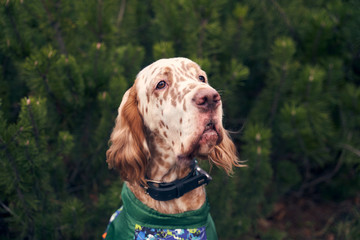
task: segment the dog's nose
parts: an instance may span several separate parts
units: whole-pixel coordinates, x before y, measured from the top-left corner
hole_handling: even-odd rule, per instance
[[[221,98],[217,91],[213,89],[209,88],[201,88],[203,89],[199,89],[194,96],[193,100],[195,105],[201,110],[206,111],[215,109],[219,106],[221,102]]]

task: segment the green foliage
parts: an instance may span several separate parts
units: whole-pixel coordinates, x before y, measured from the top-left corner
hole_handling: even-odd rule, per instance
[[[267,231],[261,230],[257,221],[268,218],[274,202],[289,195],[299,196],[314,193],[327,200],[338,201],[359,196],[360,122],[360,44],[360,6],[358,1],[329,0],[325,1],[273,1],[247,0],[241,1],[181,0],[167,1],[153,0],[146,4],[140,1],[93,0],[89,1],[44,1],[2,0],[0,6],[0,239],[95,239],[100,237],[111,215],[121,204],[120,194],[122,185],[117,176],[107,169],[105,158],[107,143],[122,96],[144,66],[160,58],[179,56],[188,57],[199,63],[209,76],[210,84],[221,93],[224,110],[224,125],[239,134],[232,134],[242,159],[248,166],[237,170],[230,179],[220,169],[212,168],[213,181],[207,188],[213,216],[221,239],[290,239],[292,234],[272,228]],[[342,239],[354,239],[359,235],[358,206],[354,206],[329,225],[327,231]]]
[[[297,166],[297,165],[289,161],[279,161],[276,166],[275,173],[276,171],[276,183],[277,191],[279,191],[279,194],[283,194],[289,192],[293,187],[298,185],[301,181],[301,175]]]
[[[280,240],[287,239],[287,234],[284,232],[280,230],[275,229],[271,229],[265,233],[261,234],[261,239],[268,240]]]
[[[76,198],[72,199],[69,199],[67,202],[63,203],[60,213],[61,219],[60,218],[61,229],[63,230],[65,238],[70,239],[74,237],[78,238],[82,236],[85,230],[85,224],[88,220],[89,216],[86,213],[86,211],[83,202]]]
[[[56,213],[58,206],[54,206],[51,202],[57,199],[56,194],[51,185],[51,167],[50,160],[55,162],[61,160],[49,153],[47,144],[50,136],[46,133],[50,125],[47,121],[46,101],[41,98],[24,98],[21,102],[21,110],[19,114],[19,121],[15,124],[9,124],[3,119],[1,119],[2,132],[0,137],[3,150],[1,153],[1,188],[4,195],[1,199],[2,204],[5,201],[9,207],[5,208],[10,215],[6,220],[8,222],[11,232],[17,232],[20,238],[30,235],[37,238],[51,234],[46,231],[52,227],[55,223],[51,216]],[[44,227],[44,232],[38,232],[37,229]],[[60,171],[63,164],[57,164]],[[43,221],[46,219],[50,221]]]
[[[352,209],[352,213],[347,216],[344,216],[345,219],[339,219],[341,220],[336,223],[334,228],[333,231],[335,232],[335,236],[342,239],[348,240],[352,239],[356,239],[359,236],[360,232],[359,225],[360,227],[360,220],[359,222],[360,216],[360,210],[357,208]]]
[[[173,47],[173,43],[171,42],[162,42],[155,44],[153,48],[153,53],[154,59],[158,59],[165,58],[175,57],[175,55]]]

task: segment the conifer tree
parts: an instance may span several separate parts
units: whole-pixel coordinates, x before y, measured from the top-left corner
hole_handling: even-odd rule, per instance
[[[319,199],[334,201],[358,198],[360,182],[359,171],[360,147],[360,50],[358,42],[360,34],[360,10],[358,1],[327,0],[321,1],[200,0],[149,1],[148,5],[140,1],[93,0],[89,1],[43,1],[1,0],[0,8],[0,239],[94,239],[100,237],[106,226],[109,217],[121,204],[120,196],[122,183],[116,173],[107,169],[105,158],[107,144],[122,95],[133,82],[139,70],[157,59],[178,56],[188,57],[199,63],[209,76],[210,84],[221,93],[224,110],[224,122],[238,148],[240,158],[248,166],[236,170],[232,177],[228,177],[220,170],[201,162],[210,172],[214,179],[206,189],[219,236],[223,239],[283,239],[292,237],[285,229],[264,231],[260,226],[269,216],[275,202],[290,196],[299,198],[316,193]],[[359,205],[354,205],[348,212],[333,216],[334,221],[324,231],[340,239],[355,239],[359,234]]]

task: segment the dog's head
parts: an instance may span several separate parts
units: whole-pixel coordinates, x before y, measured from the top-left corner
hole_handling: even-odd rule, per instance
[[[170,168],[174,165],[191,160],[195,157],[208,158],[218,166],[224,168],[227,173],[231,173],[233,165],[238,166],[235,146],[228,135],[222,124],[222,105],[221,98],[217,91],[209,85],[206,73],[194,62],[185,58],[160,59],[146,67],[138,74],[134,84],[124,95],[119,108],[115,127],[111,135],[110,142],[111,146],[107,152],[107,161],[110,167],[114,167],[119,170],[123,179],[130,182],[139,182],[144,183],[146,172],[149,168],[150,159],[156,156],[161,162],[165,168]]]

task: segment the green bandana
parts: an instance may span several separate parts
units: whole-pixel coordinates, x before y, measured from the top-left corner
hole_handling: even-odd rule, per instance
[[[123,207],[116,211],[111,218],[106,233],[102,236],[107,240],[115,240],[161,239],[166,240],[179,239],[183,240],[188,239],[194,239],[201,240],[205,239],[212,240],[217,240],[216,230],[212,219],[209,212],[209,205],[208,201],[199,209],[194,211],[190,211],[178,214],[164,214],[150,208],[137,199],[129,189],[125,183],[122,190],[122,195]]]

